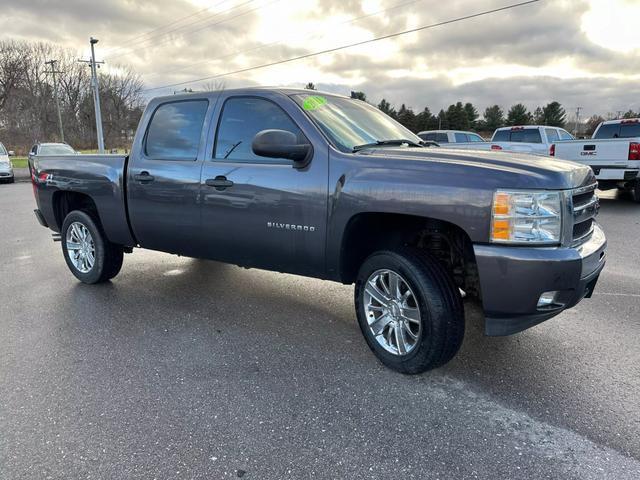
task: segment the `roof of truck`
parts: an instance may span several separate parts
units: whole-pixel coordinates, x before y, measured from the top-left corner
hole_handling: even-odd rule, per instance
[[[277,92],[286,95],[302,94],[319,95],[328,95],[337,97],[348,98],[347,96],[335,93],[301,88],[287,87],[280,87],[259,86],[255,87],[251,87],[227,89],[212,91],[198,91],[182,93],[177,93],[173,95],[167,95],[156,97],[152,100],[158,100],[182,98],[197,97],[207,97],[216,96],[222,93],[230,93],[238,95],[249,94],[262,91],[266,91]]]

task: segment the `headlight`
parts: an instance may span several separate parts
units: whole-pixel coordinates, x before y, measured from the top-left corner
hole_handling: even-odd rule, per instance
[[[491,241],[499,243],[554,244],[560,243],[562,228],[562,192],[530,191],[507,191],[499,190],[494,193],[492,214]]]

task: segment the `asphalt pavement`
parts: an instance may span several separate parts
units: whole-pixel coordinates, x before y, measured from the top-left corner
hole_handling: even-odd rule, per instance
[[[414,479],[639,479],[640,474],[640,206],[605,191],[599,219],[609,238],[608,261],[593,298],[539,326],[511,337],[484,338],[479,307],[466,303],[467,332],[458,357],[443,368],[417,376],[403,376],[379,365],[363,340],[353,313],[353,288],[329,282],[238,267],[141,250],[126,256],[122,272],[110,284],[83,286],[67,271],[59,243],[52,243],[50,232],[37,224],[30,184],[0,185],[0,479],[186,479],[190,478],[303,479],[389,478]]]

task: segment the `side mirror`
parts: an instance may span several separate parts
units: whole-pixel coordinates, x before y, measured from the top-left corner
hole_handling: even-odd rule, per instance
[[[9,150],[11,151],[8,151],[8,156],[10,157],[15,156],[15,152],[13,150]]]
[[[301,168],[306,166],[310,162],[312,154],[312,146],[309,144],[299,144],[296,135],[289,131],[274,129],[261,130],[256,134],[252,142],[252,150],[254,154],[265,157],[274,158],[285,158],[293,161],[296,168]]]

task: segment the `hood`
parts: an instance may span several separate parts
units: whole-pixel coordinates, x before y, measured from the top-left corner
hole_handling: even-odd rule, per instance
[[[595,183],[596,179],[590,167],[574,162],[548,157],[521,153],[497,151],[440,149],[436,147],[420,148],[401,147],[385,148],[375,147],[358,152],[360,156],[384,160],[387,167],[393,161],[395,169],[420,170],[426,167],[438,169],[444,168],[474,177],[481,176],[485,179],[492,178],[495,185],[500,188],[570,189]]]

